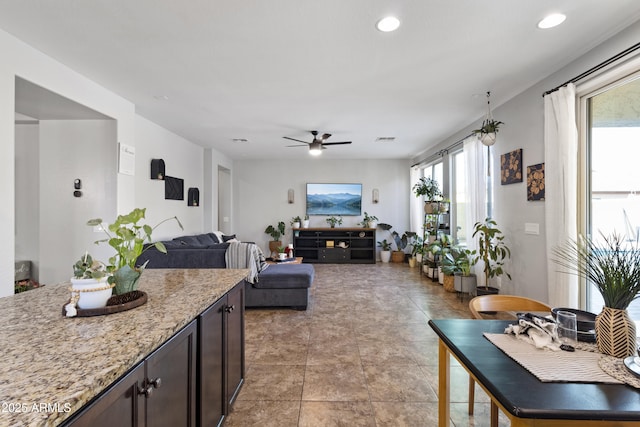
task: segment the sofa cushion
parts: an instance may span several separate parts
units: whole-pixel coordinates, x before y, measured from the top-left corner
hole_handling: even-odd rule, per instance
[[[258,283],[252,286],[262,289],[280,289],[303,288],[309,288],[313,282],[315,271],[311,264],[274,264],[263,270],[258,276]]]

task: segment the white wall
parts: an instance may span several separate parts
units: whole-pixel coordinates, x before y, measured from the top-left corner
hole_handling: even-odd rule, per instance
[[[39,253],[40,243],[39,232],[40,191],[39,146],[39,124],[20,124],[15,127],[15,180],[16,184],[15,195],[15,254],[16,260],[32,260],[31,277],[35,280],[39,280]]]
[[[134,145],[134,105],[58,62],[27,45],[4,31],[0,30],[0,50],[3,56],[0,71],[0,193],[4,202],[0,212],[0,296],[13,294],[15,247],[14,235],[15,231],[15,155],[14,151],[15,131],[15,76],[20,77],[104,114],[117,120],[117,137],[119,141]],[[123,211],[131,208],[135,204],[133,179],[119,175],[117,179],[117,208]]]
[[[89,219],[100,217],[104,219],[114,216],[116,211],[116,123],[111,120],[42,120],[40,124],[40,209],[39,213],[40,245],[40,281],[45,284],[58,283],[68,280],[72,273],[72,266],[87,250],[97,259],[106,261],[111,252],[107,248],[94,245],[95,240],[102,239],[104,235],[95,233],[86,223]],[[82,197],[74,197],[74,179],[80,179],[82,183]]]
[[[232,175],[233,185],[235,226],[234,231],[241,240],[257,242],[267,253],[270,237],[263,232],[268,225],[276,225],[278,221],[284,221],[287,227],[283,243],[290,243],[292,238],[290,222],[294,216],[304,217],[306,208],[305,197],[307,182],[363,183],[362,211],[378,217],[380,222],[389,223],[401,234],[409,228],[409,200],[411,196],[409,177],[410,161],[402,160],[326,160],[315,158],[302,160],[289,161],[253,161],[235,161]],[[342,226],[354,226],[362,220],[362,216],[352,217],[345,215]],[[328,227],[323,216],[310,216],[311,226]],[[372,204],[372,188],[378,188],[380,203]],[[289,188],[294,189],[294,204],[288,204],[287,193]],[[388,232],[378,230],[377,241],[388,237]]]
[[[174,221],[165,223],[153,231],[153,240],[160,240],[185,234],[193,234],[202,233],[204,226],[204,210],[202,206],[202,201],[206,196],[203,190],[204,149],[142,117],[136,115],[135,124],[136,169],[135,174],[135,207],[146,208],[146,216],[145,223],[154,226],[166,218],[177,216],[184,227],[183,232]],[[165,200],[165,181],[150,179],[150,163],[153,158],[160,158],[164,160],[166,175],[183,179],[185,200]],[[197,187],[200,191],[201,204],[197,207],[187,206],[187,193],[189,187]]]
[[[640,22],[629,27],[556,73],[543,80],[499,107],[492,109],[493,117],[505,123],[500,130],[496,144],[492,148],[496,161],[493,166],[492,174],[497,180],[495,187],[494,216],[505,235],[507,243],[512,252],[512,258],[507,269],[514,280],[502,279],[503,293],[521,295],[548,302],[548,295],[546,275],[547,261],[545,233],[544,202],[528,202],[526,197],[526,166],[544,162],[544,151],[543,130],[544,122],[543,93],[569,80],[601,62],[636,44],[640,38]],[[523,148],[523,171],[525,175],[522,183],[507,185],[499,185],[499,163],[500,155],[519,148]],[[472,129],[478,128],[482,121],[481,116],[473,123],[459,131],[430,151],[435,152],[468,135]],[[540,224],[540,235],[524,235],[524,226],[527,222]]]
[[[233,172],[234,162],[228,157],[213,149],[206,149],[204,158],[205,170],[205,179],[204,190],[205,198],[203,203],[205,218],[204,231],[208,232],[218,230],[218,219],[219,221],[218,205],[220,197],[218,192],[219,182],[218,169],[221,168],[231,171],[231,178],[233,181]],[[233,230],[233,222],[234,218],[233,207],[234,194],[231,194],[231,200],[232,206],[231,213],[231,227]],[[201,198],[204,196],[201,191]]]

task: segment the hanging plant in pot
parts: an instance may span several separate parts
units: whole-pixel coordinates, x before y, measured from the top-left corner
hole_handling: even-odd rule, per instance
[[[489,282],[491,278],[500,276],[504,274],[511,280],[510,274],[505,271],[503,267],[506,259],[510,258],[511,253],[509,248],[504,242],[505,235],[497,227],[496,221],[490,218],[486,218],[483,222],[477,222],[474,226],[474,230],[472,237],[478,237],[478,244],[477,255],[471,259],[471,265],[475,265],[479,261],[483,261],[483,269],[485,276],[485,285],[477,287],[477,294],[494,294],[499,292],[498,288],[489,287]]]
[[[91,219],[86,224],[91,227],[100,226],[109,238],[96,241],[96,245],[105,242],[116,250],[116,254],[109,258],[108,272],[112,274],[108,279],[109,283],[115,284],[114,293],[119,296],[137,289],[138,281],[146,265],[137,266],[137,259],[146,250],[153,246],[159,251],[166,254],[167,250],[163,243],[159,242],[152,243],[151,238],[153,230],[165,222],[175,220],[183,231],[183,226],[176,216],[164,220],[153,227],[146,224],[138,224],[138,222],[145,218],[146,208],[136,208],[127,215],[119,215],[113,223],[106,226],[101,218]],[[145,246],[145,242],[153,244]]]
[[[582,237],[577,240],[573,240],[553,249],[553,261],[570,273],[575,274],[591,283],[598,289],[604,301],[603,311],[596,316],[596,340],[598,351],[619,358],[636,355],[636,328],[627,311],[629,304],[638,297],[640,290],[640,249],[637,242],[629,242],[616,233],[606,236],[600,232],[601,239],[594,240],[590,238]]]
[[[483,120],[481,128],[473,130],[472,133],[476,135],[483,145],[488,146],[492,146],[496,141],[498,131],[503,122],[499,121],[493,119],[491,111],[490,100],[490,92],[487,92],[487,113],[485,119]]]

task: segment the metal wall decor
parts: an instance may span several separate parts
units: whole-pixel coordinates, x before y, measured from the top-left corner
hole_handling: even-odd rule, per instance
[[[184,180],[180,178],[165,176],[165,199],[174,200],[184,200]]]

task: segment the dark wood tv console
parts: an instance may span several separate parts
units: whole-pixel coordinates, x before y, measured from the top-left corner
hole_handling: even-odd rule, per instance
[[[293,228],[293,235],[294,253],[296,257],[303,257],[305,263],[376,263],[376,229],[370,228],[355,228],[337,227],[335,228]]]

